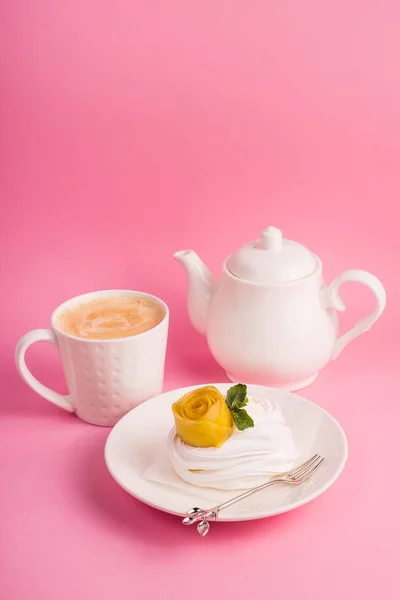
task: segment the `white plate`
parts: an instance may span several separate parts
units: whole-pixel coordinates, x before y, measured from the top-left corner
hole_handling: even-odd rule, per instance
[[[185,393],[200,386],[191,386],[162,394],[138,406],[121,419],[110,432],[105,447],[105,460],[111,475],[123,489],[144,503],[163,511],[182,516],[192,507],[209,508],[240,493],[199,488],[182,481],[174,472],[169,463],[166,440],[174,421],[170,406]],[[267,396],[277,401],[281,407],[287,423],[291,428],[300,457],[299,463],[317,453],[325,457],[323,465],[310,481],[296,487],[277,485],[267,489],[221,512],[219,516],[219,521],[237,521],[262,518],[292,510],[312,500],[329,488],[340,474],[345,464],[348,452],[345,434],[336,420],[319,406],[297,395],[261,386],[248,385],[248,392]],[[224,395],[232,384],[214,384]]]

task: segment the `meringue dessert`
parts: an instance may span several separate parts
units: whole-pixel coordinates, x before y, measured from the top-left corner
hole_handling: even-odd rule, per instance
[[[286,424],[279,405],[269,398],[253,394],[247,396],[247,387],[243,384],[237,384],[229,389],[225,399],[216,387],[208,386],[194,390],[186,394],[172,406],[175,424],[168,437],[168,450],[173,469],[181,479],[196,486],[226,490],[238,490],[251,488],[266,482],[273,476],[290,470],[294,465],[298,456],[290,429]]]

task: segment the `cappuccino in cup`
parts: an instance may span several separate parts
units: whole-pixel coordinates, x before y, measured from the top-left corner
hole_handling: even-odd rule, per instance
[[[74,412],[83,420],[92,424],[109,426],[113,425],[130,410],[142,402],[162,392],[164,369],[168,331],[169,313],[167,305],[157,297],[140,292],[121,290],[112,290],[86,294],[68,301],[56,309],[51,318],[52,329],[38,329],[25,334],[17,344],[16,353],[16,363],[21,376],[31,388],[46,399],[70,412]],[[47,341],[58,348],[70,395],[65,396],[52,390],[37,380],[27,367],[25,360],[26,349],[36,341]]]
[[[105,296],[77,304],[60,312],[56,321],[57,327],[64,333],[85,339],[99,340],[125,338],[143,333],[156,326],[164,319],[165,311],[161,305],[148,297],[140,296],[120,295],[122,296]]]

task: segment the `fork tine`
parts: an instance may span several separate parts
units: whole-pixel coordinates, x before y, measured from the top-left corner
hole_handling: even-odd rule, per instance
[[[311,458],[295,468],[295,469],[289,472],[288,475],[290,477],[295,477],[299,475],[305,469],[306,469],[320,458],[320,454],[315,454],[315,455],[311,457]]]
[[[294,479],[299,483],[302,483],[310,478],[319,468],[325,459],[322,456],[318,462],[312,464],[303,474]]]
[[[322,457],[318,454],[317,454],[309,461],[298,468],[295,474],[295,478],[299,478],[321,458]]]

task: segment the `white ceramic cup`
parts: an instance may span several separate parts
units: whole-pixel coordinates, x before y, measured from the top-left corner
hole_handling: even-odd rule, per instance
[[[60,305],[51,316],[51,329],[38,329],[25,334],[18,342],[15,355],[17,367],[22,377],[31,388],[46,399],[70,412],[74,412],[83,420],[94,425],[112,426],[130,410],[142,402],[162,392],[169,319],[169,311],[167,305],[157,297],[142,292],[122,290],[106,290],[86,294],[76,297]],[[57,318],[60,312],[77,304],[101,297],[109,297],[114,295],[141,296],[155,301],[163,307],[165,315],[162,321],[152,329],[134,336],[122,338],[102,340],[85,339],[66,334],[57,327]],[[36,341],[47,341],[58,348],[70,395],[65,396],[54,391],[42,384],[32,374],[25,363],[25,351]]]

